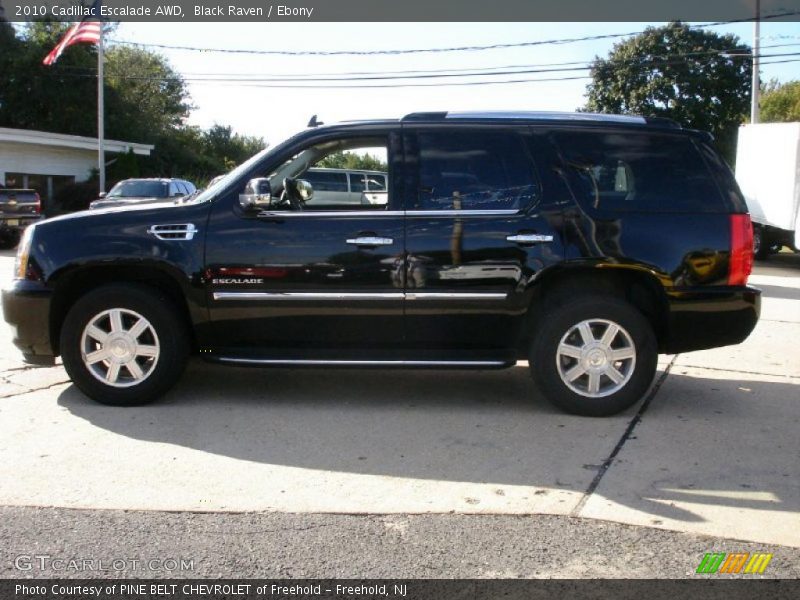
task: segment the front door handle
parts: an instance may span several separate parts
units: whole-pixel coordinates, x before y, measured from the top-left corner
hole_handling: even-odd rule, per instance
[[[361,237],[351,238],[346,240],[346,243],[352,245],[370,247],[391,245],[395,242],[392,238],[372,236],[359,236]]]
[[[508,235],[506,238],[507,241],[519,244],[525,244],[548,243],[553,242],[553,235],[532,233],[521,233],[513,235]]]

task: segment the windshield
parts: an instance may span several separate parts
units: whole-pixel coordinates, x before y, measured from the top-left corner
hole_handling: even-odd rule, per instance
[[[169,197],[168,184],[160,181],[138,180],[132,181],[123,181],[114,186],[107,196],[110,197],[120,197],[124,198],[135,197]]]
[[[236,179],[251,169],[256,164],[267,155],[269,151],[269,147],[259,152],[249,159],[228,173],[215,179],[210,183],[209,187],[202,191],[193,201],[203,202],[213,194],[216,190],[220,189]]]

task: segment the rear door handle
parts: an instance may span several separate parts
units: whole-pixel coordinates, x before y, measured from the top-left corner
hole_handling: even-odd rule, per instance
[[[391,245],[395,242],[392,238],[372,236],[361,236],[359,237],[347,239],[345,243],[358,246],[384,246]]]
[[[508,235],[506,238],[507,241],[519,244],[524,244],[547,243],[553,242],[554,235],[530,233],[519,233],[521,234]]]

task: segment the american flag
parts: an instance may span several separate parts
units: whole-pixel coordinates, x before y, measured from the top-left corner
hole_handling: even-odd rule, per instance
[[[54,64],[66,48],[73,44],[82,42],[98,44],[100,40],[102,24],[99,20],[84,20],[71,26],[60,41],[44,59],[43,64],[48,66]],[[99,14],[99,8],[96,14]]]

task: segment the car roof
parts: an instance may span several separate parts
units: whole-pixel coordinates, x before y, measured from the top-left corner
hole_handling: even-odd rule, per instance
[[[143,178],[138,177],[134,178],[130,178],[122,180],[118,183],[134,181],[151,181],[164,183],[179,182],[187,182],[192,183],[187,180],[180,178]]]
[[[319,129],[335,128],[350,125],[369,125],[382,126],[403,123],[424,123],[431,124],[454,123],[513,123],[574,125],[615,126],[653,128],[690,131],[682,128],[680,124],[669,118],[584,112],[532,111],[440,111],[436,112],[414,112],[397,119],[353,120],[318,126]]]

